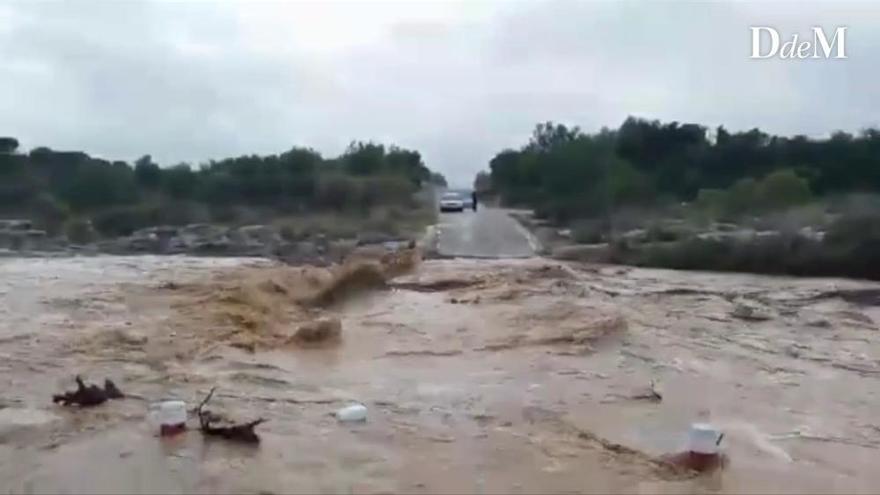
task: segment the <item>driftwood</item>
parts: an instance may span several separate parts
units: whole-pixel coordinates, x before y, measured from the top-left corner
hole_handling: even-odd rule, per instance
[[[261,418],[247,423],[224,426],[213,426],[212,423],[221,422],[223,418],[204,409],[204,407],[212,397],[216,388],[212,388],[208,394],[198,407],[196,411],[200,422],[200,430],[204,434],[210,436],[217,436],[232,441],[250,444],[259,444],[260,438],[254,430],[256,426],[267,420]]]
[[[125,396],[112,381],[108,379],[105,380],[105,384],[103,389],[96,385],[86,385],[78,374],[75,378],[77,385],[77,390],[60,394],[53,395],[53,403],[59,403],[64,406],[77,405],[83,407],[90,407],[99,405],[110,399],[118,399]]]
[[[650,385],[649,392],[645,393],[634,395],[630,399],[637,400],[647,400],[655,402],[661,402],[663,398],[661,393],[657,389],[654,380],[651,380]]]
[[[125,397],[125,396],[114,383],[109,379],[105,379],[104,390],[106,395],[108,399],[121,399]]]

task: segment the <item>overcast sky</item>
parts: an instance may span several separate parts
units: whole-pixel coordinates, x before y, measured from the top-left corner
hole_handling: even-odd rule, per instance
[[[107,158],[131,160],[148,153],[164,165],[251,153],[277,153],[296,145],[310,146],[329,156],[339,154],[350,140],[374,140],[419,149],[428,165],[459,185],[466,185],[499,149],[524,144],[536,122],[552,120],[592,130],[617,126],[629,115],[746,129],[757,126],[773,133],[823,135],[837,128],[852,131],[880,124],[880,2],[761,3],[528,1],[468,2],[330,2],[86,1],[44,2],[0,3],[0,134],[18,137],[25,149],[44,144],[54,149],[76,149]],[[847,60],[750,60],[750,25],[774,26],[784,36],[809,34],[810,26],[847,26]]]

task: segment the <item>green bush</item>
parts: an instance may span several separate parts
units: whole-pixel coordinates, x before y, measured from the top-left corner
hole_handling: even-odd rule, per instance
[[[746,213],[760,208],[761,204],[759,197],[759,183],[750,177],[741,179],[734,183],[725,195],[722,213],[725,218],[736,218]]]
[[[653,222],[648,228],[646,234],[647,240],[651,242],[671,242],[681,240],[692,233],[686,228],[682,226],[675,226],[666,224],[662,222]]]
[[[0,137],[0,153],[5,154],[10,154],[15,153],[19,145],[19,141],[15,138],[11,137]]]
[[[148,154],[135,161],[134,172],[136,182],[141,186],[148,189],[155,189],[160,186],[162,178],[162,169],[155,163],[153,163],[151,158]]]
[[[754,228],[758,230],[767,230],[783,232],[796,232],[805,227],[822,228],[828,223],[828,216],[823,205],[817,203],[814,203],[792,208],[768,213],[748,223]]]
[[[694,237],[671,243],[649,244],[635,248],[617,243],[613,244],[612,257],[614,262],[644,266],[694,270],[728,271],[806,276],[842,276],[880,280],[880,214],[867,213],[860,215],[845,216],[834,222],[823,240],[804,237],[792,232],[783,232],[767,236],[755,236],[745,239],[733,236],[714,239],[703,239]]]
[[[711,218],[718,219],[734,220],[748,214],[782,210],[802,205],[810,201],[812,197],[807,180],[798,177],[792,170],[782,170],[771,173],[759,181],[748,177],[737,180],[728,190],[710,189],[702,189],[698,191],[695,206]]]
[[[211,216],[208,209],[205,205],[195,201],[176,201],[172,200],[158,203],[150,209],[152,217],[151,220],[156,225],[169,225],[178,226],[196,223],[205,223],[211,221]]]
[[[42,193],[30,201],[29,209],[36,223],[46,230],[49,234],[54,235],[59,233],[70,214],[70,209],[63,203],[54,197],[47,193]]]
[[[807,180],[797,176],[793,170],[786,169],[776,171],[766,176],[757,184],[756,191],[757,204],[768,210],[775,210],[793,207],[811,201],[812,195]]]
[[[182,199],[191,198],[195,192],[198,186],[198,175],[186,164],[178,164],[162,172],[161,183],[162,187],[167,194],[173,198]]]
[[[876,212],[864,212],[864,213],[841,217],[831,224],[824,240],[824,244],[838,262],[846,265],[846,270],[840,270],[838,274],[880,280],[880,215]]]
[[[843,216],[835,220],[829,227],[825,240],[829,243],[836,245],[846,245],[850,246],[858,243],[865,239],[880,239],[880,214],[872,212],[864,212],[866,213]]]
[[[293,225],[287,224],[282,224],[279,229],[279,233],[282,239],[289,242],[293,242],[299,240],[298,234],[296,229]]]
[[[838,214],[848,216],[864,216],[873,212],[880,215],[880,195],[876,194],[856,193],[851,194],[840,195],[829,198],[827,202],[829,206],[829,211]]]
[[[319,207],[338,211],[342,211],[351,208],[358,203],[360,192],[360,188],[357,180],[348,176],[338,174],[321,178],[317,184],[316,201]]]
[[[370,215],[364,225],[364,230],[370,232],[379,232],[391,235],[398,235],[400,224],[402,218],[393,214],[389,209],[383,208],[376,208]]]
[[[101,234],[105,236],[125,236],[129,235],[136,230],[156,225],[155,220],[157,216],[155,208],[141,205],[131,206],[117,207],[104,210],[93,216],[92,222],[96,230]]]
[[[609,196],[612,204],[617,207],[628,205],[643,205],[652,203],[658,198],[649,177],[641,173],[633,167],[628,162],[621,162],[616,166],[611,168],[608,179],[608,184]]]
[[[702,189],[698,191],[697,197],[694,203],[698,209],[707,213],[712,218],[718,218],[722,216],[726,210],[727,200],[727,195],[726,191],[718,189]]]
[[[605,242],[607,239],[609,230],[607,222],[600,220],[580,220],[573,223],[571,228],[572,238],[575,242],[583,244],[595,244]]]
[[[692,238],[673,243],[649,245],[645,249],[633,254],[629,261],[640,265],[691,270],[730,271],[777,274],[787,273],[803,275],[813,274],[820,267],[811,267],[809,263],[817,261],[817,255],[821,252],[819,242],[791,236],[779,236],[757,237],[749,239],[724,238],[720,239],[708,239]]]
[[[390,204],[411,205],[413,196],[417,189],[410,180],[404,177],[396,176],[378,176],[380,177],[366,178],[359,181],[359,196],[358,200],[361,206],[365,208],[370,208],[377,205],[386,205]]]
[[[79,218],[75,218],[70,220],[65,224],[64,229],[66,237],[71,243],[80,244],[87,244],[92,242],[98,238],[90,220]]]

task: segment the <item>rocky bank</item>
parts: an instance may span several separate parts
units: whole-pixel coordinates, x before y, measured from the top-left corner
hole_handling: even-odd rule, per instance
[[[285,239],[277,227],[262,224],[232,227],[213,224],[193,224],[182,226],[156,226],[138,230],[127,236],[102,240],[87,244],[74,244],[63,236],[53,237],[43,230],[35,229],[31,221],[24,219],[0,220],[0,256],[57,256],[103,254],[123,255],[138,254],[148,254],[247,257],[263,257],[277,259],[293,264],[307,264],[324,265],[339,261],[358,246],[377,244],[393,247],[408,240],[376,232],[361,233],[355,238],[335,239],[319,234],[296,240]]]

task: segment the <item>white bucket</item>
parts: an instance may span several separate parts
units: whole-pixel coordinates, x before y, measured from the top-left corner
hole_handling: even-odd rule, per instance
[[[185,426],[187,419],[187,414],[186,403],[181,400],[166,400],[150,406],[152,411],[151,416],[152,422],[158,427],[163,430]]]
[[[717,428],[707,423],[693,423],[688,433],[686,450],[697,453],[704,454],[715,454],[719,452],[719,445],[722,434]]]
[[[338,410],[335,415],[339,421],[348,422],[355,422],[366,421],[367,417],[367,408],[362,404],[354,404]]]

